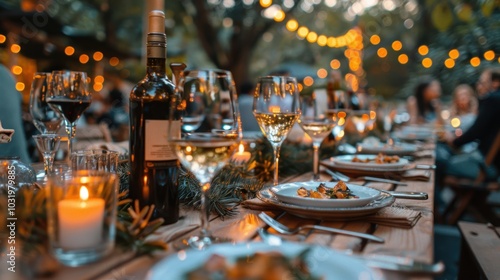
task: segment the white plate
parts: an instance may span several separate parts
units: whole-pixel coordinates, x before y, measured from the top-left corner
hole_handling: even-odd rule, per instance
[[[346,167],[363,168],[389,169],[391,169],[403,167],[409,164],[408,159],[400,158],[398,162],[394,163],[384,163],[380,164],[373,162],[363,163],[365,162],[353,162],[354,157],[360,158],[358,159],[363,160],[369,159],[370,160],[376,159],[377,155],[356,154],[358,155],[345,155],[333,157],[331,158],[337,165]]]
[[[370,154],[375,154],[382,153],[388,155],[408,155],[413,153],[417,151],[417,146],[412,144],[404,143],[399,143],[392,145],[388,145],[384,143],[379,142],[377,143],[359,143],[357,146],[357,150],[359,153]]]
[[[381,209],[389,206],[393,204],[395,200],[393,196],[386,192],[382,191],[380,197],[366,205],[357,207],[319,207],[303,206],[282,202],[273,194],[267,189],[257,192],[257,197],[264,202],[279,208],[293,215],[305,218],[309,218],[325,220],[340,221],[352,221],[359,218],[362,218],[375,213]]]
[[[333,188],[338,182],[294,182],[271,187],[270,189],[280,201],[301,206],[324,207],[357,207],[366,205],[381,195],[380,191],[372,188],[351,184],[346,184],[353,194],[360,198],[346,199],[318,199],[298,196],[297,191],[301,186],[309,190],[315,190],[321,183],[325,184],[327,188]]]
[[[397,131],[392,134],[392,137],[398,139],[409,141],[425,141],[434,137],[434,135],[432,131],[420,130],[404,130],[402,131]]]
[[[380,271],[370,268],[362,261],[351,256],[323,247],[311,245],[287,242],[279,246],[273,246],[263,243],[254,243],[224,244],[214,245],[203,251],[193,250],[181,251],[162,260],[158,263],[148,272],[147,279],[152,280],[157,280],[172,279],[179,280],[186,279],[185,275],[189,272],[203,265],[212,255],[216,254],[224,257],[229,261],[233,261],[239,258],[243,258],[253,255],[257,252],[279,252],[288,257],[294,257],[310,247],[311,251],[306,255],[306,261],[311,272],[314,276],[321,277],[326,280],[341,279],[355,279],[382,280],[383,277]]]

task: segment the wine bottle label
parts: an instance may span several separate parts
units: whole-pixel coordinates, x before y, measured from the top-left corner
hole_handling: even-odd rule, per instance
[[[145,161],[161,161],[176,160],[177,158],[168,141],[168,130],[169,120],[145,120]],[[172,125],[179,127],[180,132],[180,121],[174,121]]]

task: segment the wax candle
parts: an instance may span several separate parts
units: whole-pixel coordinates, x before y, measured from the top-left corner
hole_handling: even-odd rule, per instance
[[[234,162],[238,164],[243,164],[249,161],[251,157],[251,153],[250,152],[246,152],[245,149],[244,145],[241,143],[240,143],[238,152],[233,155],[232,160]]]
[[[71,249],[81,249],[94,247],[100,243],[102,238],[105,199],[99,198],[93,198],[89,199],[88,189],[84,186],[80,186],[80,199],[65,199],[58,202],[58,209],[59,239],[61,247]]]

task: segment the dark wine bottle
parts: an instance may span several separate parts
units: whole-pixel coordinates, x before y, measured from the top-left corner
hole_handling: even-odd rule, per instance
[[[162,11],[154,10],[149,13],[149,23],[147,39],[147,72],[145,78],[135,85],[131,92],[129,101],[130,111],[130,172],[129,197],[134,200],[138,200],[141,207],[154,204],[155,208],[152,218],[164,218],[164,224],[175,223],[179,217],[178,177],[180,165],[168,142],[168,130],[170,103],[175,94],[175,86],[166,75],[166,52],[165,17]]]

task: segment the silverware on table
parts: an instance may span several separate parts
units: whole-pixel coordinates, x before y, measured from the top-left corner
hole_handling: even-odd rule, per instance
[[[370,254],[365,256],[361,255],[350,255],[362,260],[369,266],[386,270],[418,274],[427,274],[436,275],[442,273],[444,270],[444,264],[440,262],[433,264],[427,264],[403,257],[378,254]],[[278,236],[270,233],[261,227],[258,231],[259,236],[261,237],[262,241],[272,246],[281,246],[282,244],[287,242]]]
[[[445,267],[442,261],[433,264],[429,264],[413,260],[409,258],[396,256],[374,254],[369,255],[357,256],[361,259],[365,261],[368,266],[382,269],[386,270],[409,273],[416,274],[427,274],[436,275],[440,274],[444,271]]]
[[[296,234],[305,229],[310,229],[319,230],[327,232],[352,236],[361,238],[369,240],[380,243],[384,243],[385,240],[381,238],[374,235],[363,233],[328,227],[317,225],[306,225],[295,228],[289,228],[275,220],[264,212],[260,212],[259,216],[263,221],[278,232],[284,234],[293,235],[291,234]]]

